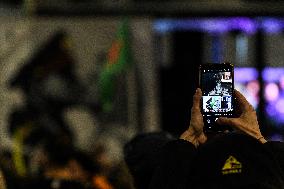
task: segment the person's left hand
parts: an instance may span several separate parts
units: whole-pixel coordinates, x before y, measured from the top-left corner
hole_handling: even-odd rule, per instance
[[[203,131],[204,123],[203,124],[203,119],[200,108],[200,102],[202,94],[202,92],[200,88],[198,88],[195,93],[193,97],[193,105],[191,111],[191,119],[190,124],[188,128],[180,137],[180,139],[183,139],[191,143],[197,147],[200,145],[198,144],[202,144],[206,142],[207,138]]]

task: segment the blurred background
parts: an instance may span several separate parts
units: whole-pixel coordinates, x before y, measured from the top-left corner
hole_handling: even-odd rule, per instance
[[[128,175],[122,165],[124,145],[137,134],[149,132],[166,132],[175,137],[179,136],[188,126],[190,119],[190,110],[192,103],[192,97],[197,86],[198,74],[198,66],[202,63],[212,62],[216,63],[228,61],[235,65],[235,87],[244,94],[257,111],[262,131],[267,139],[284,141],[284,0],[218,0],[214,1],[206,0],[201,1],[191,0],[104,0],[0,0],[0,7],[0,165],[5,175],[8,188],[20,188],[14,181],[36,186],[39,182],[27,179],[42,176],[53,179],[48,181],[53,188],[59,188],[59,184],[53,178],[68,180],[74,177],[76,181],[85,182],[84,178],[91,178],[92,188],[133,188]],[[83,174],[73,176],[74,172]]]

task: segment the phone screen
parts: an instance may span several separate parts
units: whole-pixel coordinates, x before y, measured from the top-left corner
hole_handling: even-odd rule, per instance
[[[233,66],[230,64],[208,64],[201,66],[200,72],[200,82],[202,93],[202,107],[201,107],[205,125],[207,125],[207,129],[220,130],[217,128],[212,128],[217,126],[213,123],[220,117],[232,117],[234,109],[233,108],[233,93],[234,87]]]

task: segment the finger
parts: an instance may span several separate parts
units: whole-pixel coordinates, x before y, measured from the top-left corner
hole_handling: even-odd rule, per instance
[[[232,118],[220,117],[216,122],[217,124],[222,125],[237,127],[238,129],[238,118]]]
[[[193,100],[192,113],[198,112],[199,114],[200,110],[200,101],[202,94],[200,87],[199,89],[198,87],[193,97]]]
[[[248,102],[246,98],[237,90],[235,88],[234,92],[236,100],[236,104],[240,107],[242,107],[242,109],[253,109],[252,105]]]
[[[217,123],[221,125],[225,125],[234,127],[236,130],[246,133],[254,137],[254,136],[256,136],[256,134],[253,128],[249,127],[248,128],[245,124],[241,123],[240,119],[238,118],[226,118],[222,117],[217,120]],[[258,137],[255,137],[256,138]]]

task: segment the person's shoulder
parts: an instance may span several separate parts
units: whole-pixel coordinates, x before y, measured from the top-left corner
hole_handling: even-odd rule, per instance
[[[209,185],[206,183],[201,187],[206,188],[205,186],[212,186],[212,184],[220,185],[221,183],[228,188],[232,188],[233,185],[237,188],[243,188],[246,186],[255,186],[259,183],[261,184],[273,182],[275,186],[282,186],[284,176],[282,172],[284,164],[279,163],[278,159],[281,159],[280,155],[275,156],[271,149],[268,148],[269,145],[263,144],[256,139],[248,135],[241,133],[228,133],[213,139],[206,144],[200,147],[196,164],[198,165],[195,175],[199,178],[197,182],[207,177]]]
[[[269,141],[262,145],[265,147],[265,148],[273,154],[275,160],[278,162],[279,166],[282,170],[283,173],[284,171],[284,142],[278,141]]]
[[[183,164],[191,163],[192,159],[194,159],[194,158],[197,153],[197,151],[194,145],[187,141],[182,139],[177,139],[167,143],[160,152],[158,156],[158,158],[162,164],[168,165],[173,163],[176,164],[173,162],[178,162],[181,164],[185,163]]]
[[[278,141],[268,141],[264,144],[263,145],[264,147],[269,150],[273,152],[274,153],[278,154],[282,154],[283,158],[284,156],[284,142]]]
[[[169,150],[182,151],[194,151],[196,150],[195,146],[191,143],[185,140],[181,139],[177,139],[167,143],[164,147],[165,150]]]

